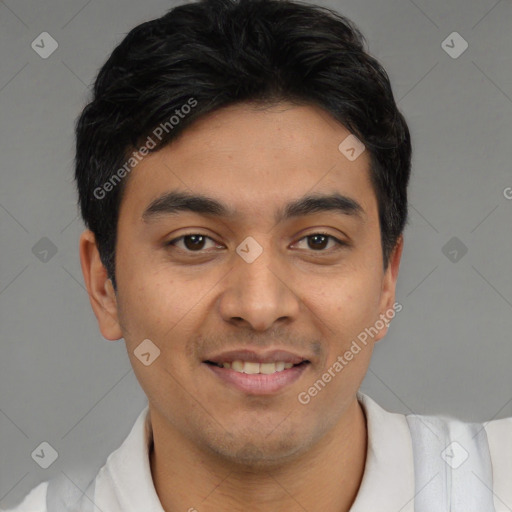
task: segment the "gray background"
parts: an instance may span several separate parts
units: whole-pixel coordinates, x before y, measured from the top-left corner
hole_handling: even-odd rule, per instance
[[[512,185],[512,6],[510,1],[347,0],[320,4],[335,7],[356,22],[368,39],[370,52],[382,62],[389,73],[397,101],[410,126],[414,147],[413,172],[410,190],[411,217],[396,296],[403,305],[386,338],[378,343],[362,389],[386,409],[404,413],[445,414],[471,422],[512,416],[512,271],[512,203],[503,192]],[[35,485],[63,471],[71,477],[76,465],[102,465],[107,455],[122,442],[146,401],[134,376],[122,341],[109,343],[101,338],[84,289],[78,255],[78,238],[83,228],[77,212],[73,180],[73,127],[97,71],[117,44],[134,25],[163,14],[173,4],[167,1],[8,0],[0,1],[0,177],[1,268],[0,273],[1,352],[0,361],[0,507],[11,507]],[[41,469],[30,456],[41,441],[48,441],[60,455],[50,469]],[[30,45],[45,30],[60,46],[48,59],[42,59]],[[459,58],[451,58],[440,45],[455,30],[470,44]],[[42,253],[49,245],[48,238],[58,252]],[[457,245],[444,247],[455,236]]]

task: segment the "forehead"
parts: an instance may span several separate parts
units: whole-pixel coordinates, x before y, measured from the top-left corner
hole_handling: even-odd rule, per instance
[[[234,105],[205,115],[184,131],[181,136],[159,151],[144,158],[132,171],[127,182],[122,207],[137,211],[140,217],[149,204],[163,193],[178,189],[218,198],[225,197],[232,210],[248,216],[261,215],[263,207],[311,193],[324,193],[336,191],[345,196],[354,198],[366,210],[371,209],[374,197],[369,175],[370,157],[367,150],[351,161],[338,147],[352,134],[321,108],[310,106],[297,106],[285,103],[280,104],[265,108],[247,104]]]

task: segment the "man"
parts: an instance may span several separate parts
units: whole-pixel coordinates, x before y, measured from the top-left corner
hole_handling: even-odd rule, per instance
[[[512,509],[512,418],[468,425],[453,419],[388,413],[358,390],[371,360],[374,343],[381,339],[401,306],[394,296],[407,217],[407,187],[410,173],[411,145],[407,124],[397,108],[385,70],[364,49],[364,38],[349,20],[323,8],[279,0],[208,0],[177,7],[162,17],[134,28],[114,51],[97,76],[93,98],[77,121],[76,175],[81,211],[87,228],[80,240],[80,255],[85,282],[102,335],[109,340],[124,338],[133,369],[149,400],[128,437],[97,474],[85,475],[81,490],[65,479],[42,483],[30,493],[16,511],[256,511],[392,512],[404,511],[499,511]]]

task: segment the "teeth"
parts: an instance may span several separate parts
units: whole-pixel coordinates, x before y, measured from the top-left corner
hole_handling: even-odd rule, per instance
[[[243,371],[244,373],[249,374],[255,374],[260,373],[260,364],[256,362],[244,362]]]
[[[243,362],[239,361],[233,361],[231,365],[231,369],[232,369],[239,372],[243,372],[244,364]]]
[[[258,365],[259,367],[259,373],[266,374],[271,374],[276,372],[276,364],[274,363],[262,363]]]
[[[291,368],[294,364],[290,363],[286,363],[281,361],[273,363],[262,363],[236,360],[231,363],[226,362],[218,364],[227,369],[231,369],[238,372],[249,374],[271,374]]]

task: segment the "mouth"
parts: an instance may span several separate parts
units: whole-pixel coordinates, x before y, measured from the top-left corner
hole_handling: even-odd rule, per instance
[[[204,363],[225,369],[230,369],[235,372],[253,375],[261,374],[266,375],[270,375],[284,371],[294,367],[309,364],[309,360],[304,360],[298,363],[294,364],[290,362],[279,361],[262,363],[254,361],[249,361],[235,360],[231,362],[226,361],[226,362],[219,363],[207,360]]]
[[[234,359],[236,360],[219,362],[209,360],[203,361],[203,365],[224,385],[238,390],[245,394],[256,395],[268,395],[275,394],[287,388],[297,381],[308,368],[311,364],[309,360],[303,360],[294,364],[288,361],[271,361],[263,362]]]

